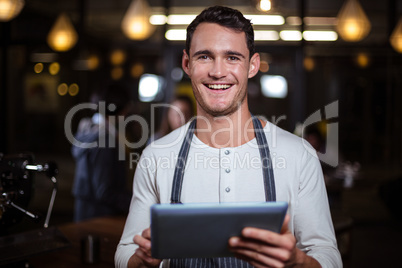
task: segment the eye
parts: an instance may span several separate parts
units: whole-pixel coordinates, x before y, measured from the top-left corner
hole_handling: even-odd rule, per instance
[[[206,60],[210,58],[206,55],[201,55],[197,58],[201,60]]]
[[[236,61],[241,60],[236,56],[229,56],[228,59],[230,61]]]

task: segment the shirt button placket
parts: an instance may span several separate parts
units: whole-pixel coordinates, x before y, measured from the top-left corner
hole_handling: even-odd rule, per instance
[[[223,190],[222,195],[223,193],[223,200],[227,202],[229,202],[233,201],[234,195],[233,189],[234,185],[234,179],[232,171],[233,159],[233,155],[231,150],[229,149],[223,149],[222,160],[223,162],[221,167],[223,172],[223,179],[222,184],[221,186]]]

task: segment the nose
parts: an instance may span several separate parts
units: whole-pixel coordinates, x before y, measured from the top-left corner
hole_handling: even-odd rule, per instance
[[[224,60],[219,58],[216,58],[213,62],[211,67],[209,73],[210,76],[218,79],[221,78],[225,77],[227,74],[227,67],[225,64]]]

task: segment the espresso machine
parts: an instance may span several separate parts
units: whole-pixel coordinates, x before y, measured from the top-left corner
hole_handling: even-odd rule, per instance
[[[49,225],[50,218],[54,203],[57,191],[57,181],[56,177],[58,173],[57,165],[53,162],[39,164],[34,162],[34,156],[31,154],[4,155],[0,153],[0,260],[0,267],[26,267],[26,261],[31,256],[50,251],[63,248],[70,246],[70,243],[58,229]],[[29,204],[35,192],[39,192],[35,188],[35,175],[37,174],[49,181],[52,185],[52,192],[47,211],[45,216],[28,210]],[[41,224],[39,228],[30,229],[19,232],[11,231],[17,225],[21,223],[24,218],[28,218],[33,226],[37,226],[38,222]]]

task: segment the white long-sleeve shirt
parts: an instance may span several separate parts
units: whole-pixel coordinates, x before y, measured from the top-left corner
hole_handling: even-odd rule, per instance
[[[264,128],[270,151],[274,173],[277,201],[286,201],[289,205],[288,212],[290,216],[289,229],[295,236],[297,240],[297,247],[317,260],[324,267],[342,267],[342,261],[337,247],[320,163],[312,147],[300,138],[268,122]],[[208,202],[265,202],[265,197],[261,161],[256,139],[237,147],[231,147],[219,149],[210,147],[203,143],[194,135],[189,153],[182,185],[181,201],[185,203]],[[135,172],[133,190],[133,196],[129,213],[120,243],[117,248],[115,259],[116,267],[126,267],[129,259],[134,253],[138,246],[133,243],[133,237],[150,226],[150,205],[157,203],[170,203],[172,184],[178,154],[189,124],[187,124],[168,135],[152,143],[144,150]]]

